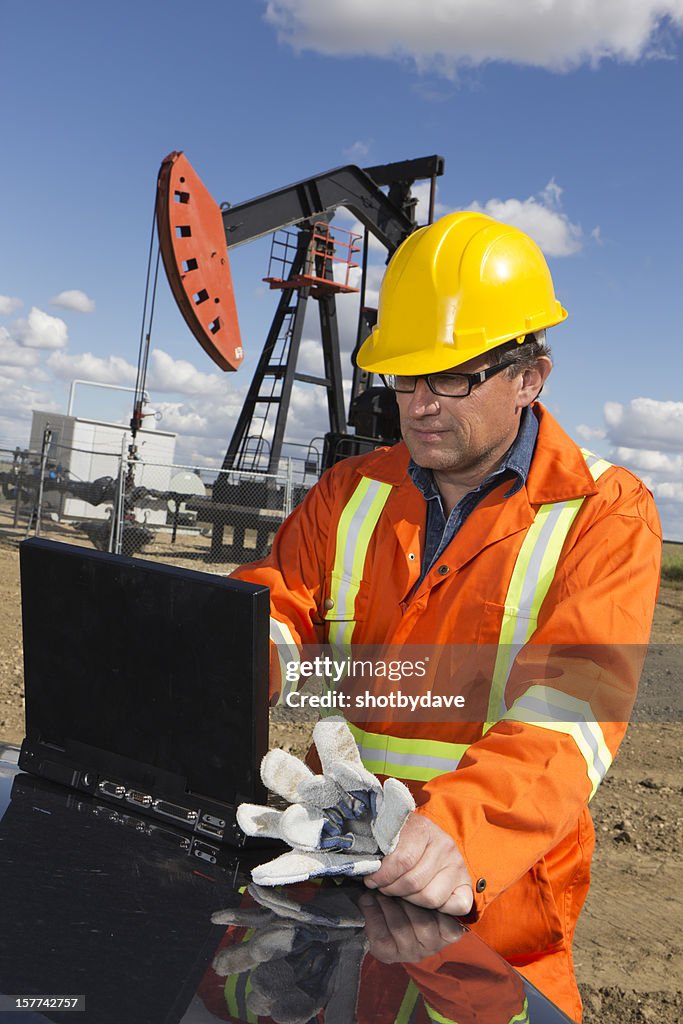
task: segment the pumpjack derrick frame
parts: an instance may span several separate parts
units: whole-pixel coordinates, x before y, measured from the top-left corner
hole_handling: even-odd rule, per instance
[[[444,173],[444,157],[432,156],[361,169],[354,165],[342,166],[244,202],[218,206],[183,153],[174,151],[162,162],[158,181],[156,210],[160,249],[170,287],[188,327],[213,361],[224,371],[236,371],[244,360],[228,254],[231,248],[276,232],[287,231],[287,241],[273,241],[268,283],[282,293],[222,465],[222,470],[255,470],[264,476],[232,483],[230,474],[221,472],[212,491],[211,509],[202,508],[202,516],[213,521],[211,558],[240,561],[266,553],[269,537],[281,521],[275,510],[282,503],[271,477],[279,467],[293,386],[297,381],[325,388],[329,423],[322,458],[322,470],[341,458],[398,440],[398,423],[386,391],[371,386],[371,376],[354,365],[348,416],[344,408],[343,383],[335,297],[339,292],[359,290],[361,299],[354,355],[376,322],[376,311],[365,306],[368,232],[386,247],[389,260],[402,241],[416,229],[414,182],[431,180],[429,222],[433,215],[436,178]],[[318,302],[324,375],[319,377],[296,371],[308,300]],[[328,224],[338,206],[350,210],[365,228],[359,289],[349,283],[348,269],[360,248],[358,237],[347,232],[346,259],[339,258],[340,230]],[[226,512],[241,514],[229,550],[222,542]],[[244,547],[244,527],[257,529],[256,551]],[[269,448],[265,450],[264,426],[276,409]],[[333,271],[343,263],[346,273],[342,281]],[[258,421],[257,446],[250,449]],[[304,484],[294,498],[300,500],[307,488]],[[281,274],[272,270],[279,260]]]

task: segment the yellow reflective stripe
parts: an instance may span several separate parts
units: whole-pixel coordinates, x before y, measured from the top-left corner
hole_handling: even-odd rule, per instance
[[[516,561],[508,588],[503,615],[484,731],[488,731],[505,711],[504,695],[513,662],[519,650],[529,639],[536,628],[540,610],[555,575],[560,556],[568,533],[586,497],[581,497],[563,502],[546,504],[540,507],[525,537]],[[611,464],[585,449],[581,449],[592,477],[596,481]]]
[[[528,998],[525,997],[522,1009],[520,1013],[510,1018],[508,1024],[529,1024],[529,1015]]]
[[[428,1016],[430,1020],[437,1022],[437,1024],[458,1024],[453,1018],[444,1016],[440,1013],[427,1002],[426,999],[423,999],[424,1005]]]
[[[395,1024],[410,1024],[419,996],[419,991],[412,979],[407,985],[405,994],[395,1020]]]
[[[280,670],[281,684],[281,690],[278,703],[282,703],[290,692],[296,688],[298,680],[298,671],[296,680],[287,680],[287,665],[293,662],[298,665],[300,661],[300,652],[288,625],[270,616],[270,640],[276,647]]]
[[[612,762],[612,755],[606,743],[601,726],[595,719],[589,703],[557,689],[540,685],[533,685],[518,698],[503,716],[503,720],[516,721],[563,733],[572,737],[586,763],[587,774],[591,785],[590,800],[594,794]]]
[[[559,511],[545,550],[542,555],[535,591],[531,606],[531,619],[524,631],[524,641],[528,640],[536,626],[539,611],[553,580],[562,549],[570,529],[584,500],[584,498],[567,501]]]
[[[248,1009],[247,1000],[252,988],[251,974],[238,973],[227,977],[224,987],[224,997],[230,1015],[250,1024],[258,1024],[258,1015]],[[247,942],[255,935],[255,928],[247,929],[241,941],[242,944]]]
[[[258,1024],[259,1015],[248,1008],[248,1001],[253,987],[251,973],[248,974],[246,981],[244,995],[246,1018],[248,1024]]]
[[[437,1024],[457,1024],[454,1018],[443,1015],[428,1003],[423,996],[423,1003],[429,1019]],[[508,1024],[529,1024],[529,1015],[528,1000],[525,996],[521,1012],[514,1015],[509,1019]],[[419,997],[419,992],[415,989],[412,1006],[414,1007]],[[404,1018],[396,1017],[396,1024],[403,1024]],[[415,986],[412,981],[409,986]]]
[[[401,779],[419,781],[428,781],[440,775],[455,769],[470,745],[422,739],[413,739],[366,731],[349,722],[349,727],[355,739],[364,765],[370,773],[386,775]]]
[[[237,989],[237,983],[239,979],[240,975],[232,975],[227,978],[224,987],[224,995],[228,1010],[231,1016],[240,1017],[240,1007],[236,989]]]
[[[343,511],[337,527],[335,559],[332,575],[332,587],[330,595],[333,603],[326,616],[329,622],[329,642],[342,650],[350,644],[355,624],[354,616],[356,599],[362,578],[364,565],[371,537],[383,508],[393,486],[363,477]]]
[[[566,537],[584,499],[578,498],[566,502],[542,505],[528,530],[515,564],[507,593],[488,705],[486,731],[496,722],[505,709],[504,693],[512,665],[520,647],[525,644],[536,628],[538,613],[552,581]],[[526,611],[520,615],[520,608]]]
[[[580,448],[581,452],[585,459],[590,472],[596,482],[604,472],[611,467],[611,463],[585,448]]]

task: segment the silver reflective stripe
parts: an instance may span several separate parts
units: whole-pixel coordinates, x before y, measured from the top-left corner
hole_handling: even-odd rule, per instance
[[[559,690],[541,685],[534,685],[522,694],[502,716],[502,720],[516,721],[563,733],[572,737],[586,763],[587,774],[591,785],[590,799],[594,794],[612,762],[612,756],[607,744],[600,724],[596,721],[589,703]]]
[[[365,768],[375,774],[386,775],[409,780],[426,782],[443,773],[455,770],[470,744],[400,737],[389,734],[366,732],[349,721],[349,727],[357,743]]]
[[[419,754],[395,751],[385,745],[374,747],[363,742],[358,745],[362,759],[376,760],[380,757],[390,756],[392,763],[407,766],[432,769],[436,772],[445,772],[454,770],[460,759],[445,758],[423,754]]]
[[[554,578],[566,539],[585,498],[581,497],[562,502],[546,504],[540,507],[525,537],[517,557],[508,588],[499,639],[499,644],[488,705],[486,731],[506,712],[505,691],[513,663],[522,646],[529,640],[537,626],[539,612]],[[596,480],[611,466],[608,462],[582,449],[591,475]]]
[[[332,575],[332,586],[330,595],[332,606],[328,611],[326,617],[329,623],[329,641],[342,655],[351,642],[355,623],[354,617],[356,600],[359,590],[370,540],[392,488],[389,484],[363,477],[343,510],[337,527],[335,559]]]
[[[300,652],[288,625],[270,616],[270,640],[276,647],[280,670],[281,684],[281,690],[278,704],[284,702],[289,693],[296,689],[299,677],[299,672],[297,668],[295,679],[288,679],[288,673],[290,665],[300,665]]]
[[[585,448],[580,448],[581,452],[585,460],[594,480],[597,481],[606,470],[610,468],[612,464],[606,460]]]

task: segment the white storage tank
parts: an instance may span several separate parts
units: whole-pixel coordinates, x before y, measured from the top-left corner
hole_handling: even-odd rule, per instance
[[[130,431],[121,424],[34,410],[32,416],[30,448],[34,453],[40,453],[46,425],[50,427],[52,434],[48,455],[51,464],[59,464],[72,480],[89,482],[102,477],[118,477],[122,450],[126,455],[130,439]],[[162,491],[168,490],[173,473],[176,438],[175,433],[154,429],[143,429],[138,432],[136,441],[138,461],[135,467],[134,481],[136,486]],[[110,502],[95,506],[65,493],[60,501],[60,517],[79,519],[108,519],[110,514]],[[168,510],[166,501],[146,501],[134,508],[135,520],[154,525],[166,525]]]

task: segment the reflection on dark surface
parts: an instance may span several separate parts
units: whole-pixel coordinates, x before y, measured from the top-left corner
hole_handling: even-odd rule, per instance
[[[0,992],[4,995],[86,994],[86,1013],[47,1012],[18,1016],[0,1008],[0,1021],[69,1021],[73,1024],[208,1024],[213,1021],[324,1021],[329,1024],[449,1021],[470,1024],[556,1024],[567,1019],[534,991],[487,946],[452,919],[368,891],[358,882],[304,883],[275,890],[249,885],[248,863],[184,835],[48,783],[14,772],[0,761],[0,810],[10,801],[0,823],[0,917],[4,942],[0,966]]]

